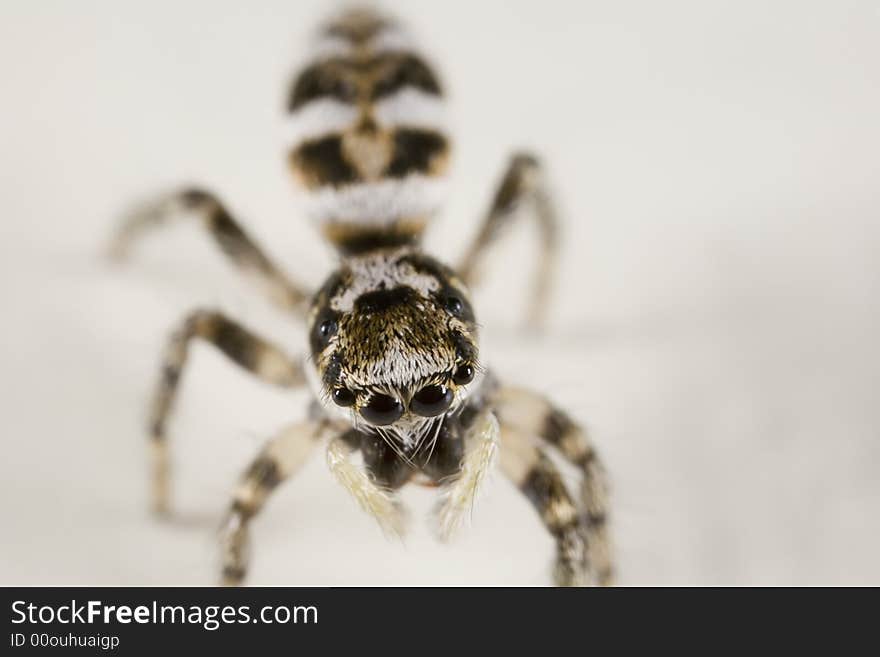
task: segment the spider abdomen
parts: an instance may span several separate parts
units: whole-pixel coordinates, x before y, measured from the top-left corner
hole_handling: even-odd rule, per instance
[[[314,55],[294,80],[288,100],[289,164],[295,177],[307,193],[307,210],[326,238],[344,253],[352,254],[386,246],[417,243],[429,219],[441,207],[446,195],[445,174],[450,145],[446,130],[441,85],[428,63],[416,52],[406,32],[390,20],[368,11],[359,10],[347,12],[326,25],[319,35]]]

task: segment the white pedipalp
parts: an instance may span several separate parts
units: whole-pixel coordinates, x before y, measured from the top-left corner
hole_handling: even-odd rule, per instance
[[[494,414],[488,410],[484,410],[474,420],[465,437],[466,451],[458,477],[444,488],[436,510],[436,531],[440,540],[449,540],[459,528],[466,513],[471,511],[487,475],[491,470],[497,458],[500,429]]]
[[[326,455],[328,467],[339,483],[350,493],[361,508],[376,519],[384,533],[401,539],[405,532],[406,518],[402,507],[394,498],[392,493],[378,486],[365,471],[351,460],[351,450],[340,438],[334,438],[328,445]]]

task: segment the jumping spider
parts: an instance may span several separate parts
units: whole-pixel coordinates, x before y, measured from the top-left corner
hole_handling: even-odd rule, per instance
[[[521,154],[512,158],[478,234],[456,270],[442,264],[419,248],[424,227],[442,203],[449,142],[443,127],[441,86],[431,69],[396,23],[367,10],[354,10],[333,19],[320,31],[312,60],[294,80],[288,99],[290,134],[289,167],[305,189],[311,215],[340,256],[340,265],[314,295],[289,280],[257,247],[214,194],[195,188],[185,189],[146,204],[127,217],[113,243],[113,253],[124,256],[134,239],[155,226],[179,216],[196,216],[236,267],[260,280],[275,303],[307,320],[310,359],[293,359],[272,344],[218,311],[200,310],[189,315],[169,340],[149,421],[154,509],[168,510],[169,476],[167,424],[191,341],[199,339],[213,345],[242,368],[265,381],[289,389],[309,383],[315,394],[308,420],[290,425],[267,443],[245,471],[222,528],[222,578],[225,583],[239,584],[246,575],[248,527],[274,488],[296,471],[319,443],[326,440],[329,470],[388,533],[403,531],[395,491],[411,480],[442,487],[437,516],[439,535],[447,538],[456,528],[499,451],[502,470],[531,501],[558,545],[553,578],[559,586],[611,582],[612,568],[606,521],[606,492],[602,467],[584,431],[545,398],[523,389],[501,385],[479,365],[477,325],[467,290],[485,253],[516,216],[531,215],[541,230],[541,255],[531,309],[533,319],[542,315],[556,244],[556,218],[536,158]],[[581,471],[580,499],[569,496],[560,474],[544,451],[549,446]],[[360,450],[363,467],[351,458]]]

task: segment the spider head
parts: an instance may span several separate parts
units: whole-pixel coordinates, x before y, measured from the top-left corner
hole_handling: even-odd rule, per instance
[[[405,249],[375,253],[351,259],[331,277],[315,298],[310,316],[310,335],[314,382],[327,410],[345,415],[358,427],[371,427],[382,433],[390,433],[406,443],[440,418],[460,407],[477,372],[477,329],[466,290],[451,270],[430,257]]]

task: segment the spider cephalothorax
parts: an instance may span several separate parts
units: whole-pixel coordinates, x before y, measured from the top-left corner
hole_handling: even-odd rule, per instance
[[[317,294],[310,315],[310,340],[318,392],[331,410],[343,408],[354,424],[377,428],[383,435],[396,437],[404,450],[414,446],[439,419],[461,407],[478,368],[477,328],[464,285],[450,269],[429,257],[404,248],[379,251],[349,259]]]
[[[445,173],[450,145],[444,118],[441,85],[409,36],[395,22],[366,9],[335,18],[320,31],[312,59],[293,82],[288,101],[290,123],[288,165],[306,192],[306,208],[325,239],[338,251],[341,263],[315,295],[292,280],[254,243],[215,194],[189,186],[137,209],[125,222],[113,246],[113,254],[123,256],[132,240],[145,230],[175,216],[196,215],[236,266],[256,278],[279,306],[306,321],[309,340],[307,357],[291,358],[283,350],[220,312],[200,309],[186,318],[169,341],[149,420],[154,506],[160,512],[168,511],[169,463],[167,425],[192,340],[209,342],[246,371],[271,384],[292,389],[309,381],[315,397],[308,419],[293,424],[268,441],[244,473],[225,520],[222,535],[223,581],[240,583],[246,574],[249,527],[272,491],[299,468],[317,444],[325,442],[328,469],[387,533],[403,534],[404,524],[396,489],[413,480],[440,488],[435,522],[440,537],[450,537],[472,506],[480,485],[500,453],[501,470],[529,498],[557,545],[553,580],[559,584],[609,583],[612,575],[603,469],[587,435],[572,419],[539,394],[499,383],[479,362],[477,325],[468,292],[486,252],[517,216],[532,216],[540,229],[541,257],[531,303],[532,319],[540,319],[545,306],[557,236],[555,213],[537,157],[520,153],[512,159],[473,242],[454,270],[422,252],[421,235],[445,197]],[[573,497],[546,451],[555,451],[580,470],[581,491]]]

